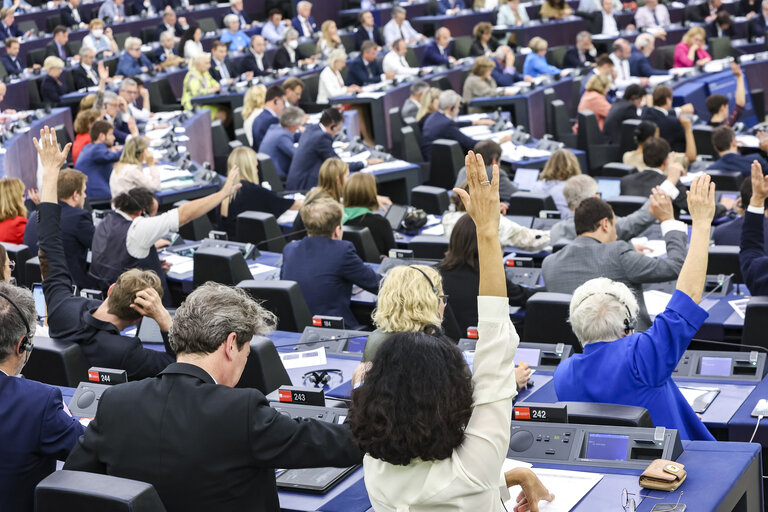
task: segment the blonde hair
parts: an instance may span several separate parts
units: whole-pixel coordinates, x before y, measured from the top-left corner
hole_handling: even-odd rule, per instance
[[[99,18],[93,18],[89,23],[89,29],[92,30],[97,27],[99,26],[104,27],[105,24],[103,20]]]
[[[136,37],[129,37],[125,40],[124,45],[124,49],[126,50],[139,48],[142,46],[142,42],[140,38]]]
[[[698,35],[705,39],[706,33],[703,27],[699,26],[694,26],[687,31],[683,37],[682,40],[686,45],[690,46],[691,40],[694,37]]]
[[[495,68],[495,64],[488,58],[484,56],[480,56],[476,58],[476,59],[471,71],[473,75],[477,76],[482,77],[486,72]]]
[[[312,201],[307,201],[300,210],[301,219],[309,236],[320,236],[330,238],[333,234],[337,227],[341,225],[343,217],[343,209],[341,204],[329,197],[320,197]]]
[[[341,201],[345,179],[349,171],[349,165],[337,158],[329,158],[320,166],[318,177],[318,186],[309,191],[306,197],[307,202],[322,195],[326,195],[338,202]]]
[[[0,221],[18,217],[26,217],[27,212],[24,203],[24,197],[25,187],[23,182],[17,178],[3,177],[0,181]]]
[[[141,316],[137,311],[130,307],[135,301],[137,294],[141,291],[147,288],[153,288],[161,298],[164,292],[161,281],[155,272],[150,270],[131,269],[122,273],[118,278],[107,300],[108,306],[108,312],[115,315],[119,318],[124,320],[133,321],[138,320]]]
[[[114,166],[113,172],[119,174],[122,165],[142,165],[141,157],[145,151],[149,146],[148,142],[142,137],[131,137],[126,143],[117,165]]]
[[[330,36],[330,32],[331,26],[335,26],[336,24],[334,20],[328,19],[322,23],[321,28],[321,35],[318,40],[316,47],[316,49],[319,53],[321,50],[321,41],[325,40],[329,48],[337,48],[336,42],[331,41]],[[340,48],[342,46],[338,46]]]
[[[367,208],[371,210],[378,210],[377,190],[375,177],[369,173],[356,173],[351,175],[344,184],[343,189],[343,200],[344,206],[349,208],[356,207],[360,207]]]
[[[419,109],[416,115],[416,120],[419,121],[424,117],[429,114],[433,113],[436,109],[432,107],[434,100],[438,99],[442,91],[443,90],[436,88],[432,87],[423,92],[421,100]]]
[[[539,177],[540,180],[549,181],[566,181],[571,177],[581,174],[581,169],[577,158],[570,150],[562,148],[555,151],[547,162]]]
[[[529,42],[529,47],[532,51],[537,52],[543,49],[548,47],[548,44],[546,40],[538,36],[532,38]]]
[[[343,47],[339,47],[331,52],[328,58],[328,65],[332,70],[334,65],[337,61],[342,60],[346,61],[347,57],[346,52]]]
[[[257,154],[251,147],[245,146],[241,146],[234,149],[229,155],[227,161],[227,168],[230,173],[234,167],[238,167],[240,179],[255,184],[259,184],[258,171],[258,158]]]
[[[585,91],[593,91],[597,92],[601,94],[605,94],[608,89],[610,82],[607,76],[600,74],[596,74],[591,77],[588,81],[585,87]]]
[[[196,67],[197,65],[202,63],[205,61],[210,61],[211,59],[211,54],[207,52],[203,52],[203,53],[197,55],[191,59],[191,61],[192,65]]]
[[[258,84],[249,88],[245,94],[244,99],[242,114],[243,119],[247,119],[254,110],[263,108],[265,103],[266,91],[266,86],[262,84]]]
[[[43,68],[46,73],[50,72],[51,70],[56,68],[63,69],[65,65],[63,60],[58,57],[54,56],[49,56],[44,59]]]
[[[438,271],[431,267],[420,265],[409,266],[404,265],[391,268],[382,281],[377,298],[377,306],[372,315],[373,321],[378,328],[386,332],[412,332],[423,331],[426,326],[431,325],[440,326],[442,322],[439,310],[440,295],[442,295],[442,279]],[[419,270],[425,273],[432,284],[423,276]],[[436,288],[437,292],[433,290],[432,285]]]

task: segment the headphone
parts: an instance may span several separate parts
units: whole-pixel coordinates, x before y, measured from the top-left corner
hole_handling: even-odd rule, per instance
[[[302,377],[304,387],[310,387],[310,383],[314,387],[326,387],[331,381],[333,376],[337,375],[342,382],[343,380],[343,374],[342,370],[336,369],[325,369],[321,370],[316,370],[305,373]]]
[[[33,350],[33,344],[30,340],[32,333],[31,329],[21,309],[9,296],[2,292],[0,292],[0,296],[7,300],[17,312],[21,319],[26,329],[26,332],[21,341],[18,352],[19,354],[23,354],[25,351],[30,352]]]
[[[149,215],[145,208],[143,208],[136,198],[134,198],[130,190],[129,191],[125,193],[138,208],[141,213],[141,216],[146,217],[150,216]]]
[[[433,292],[438,298],[438,308],[442,301],[442,297],[439,293],[439,291],[430,278],[425,272],[417,267],[412,265],[408,265],[408,267],[413,269],[417,271],[422,274],[429,284]]]
[[[628,335],[637,328],[637,320],[632,314],[630,309],[626,303],[617,295],[611,292],[596,292],[590,294],[586,296],[574,307],[574,311],[580,307],[584,301],[591,297],[600,293],[610,296],[614,298],[621,304],[625,307],[627,314],[624,320],[624,331],[625,335]]]

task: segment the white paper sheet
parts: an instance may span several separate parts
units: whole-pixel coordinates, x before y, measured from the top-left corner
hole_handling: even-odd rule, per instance
[[[420,234],[425,235],[432,235],[441,236],[445,235],[445,230],[441,223],[437,225],[433,226],[422,230]]]
[[[384,162],[368,166],[361,170],[361,172],[367,172],[371,173],[380,171],[384,170],[399,169],[412,165],[408,163],[400,160],[394,160],[392,161]]]
[[[644,246],[651,250],[643,252],[646,256],[657,258],[666,254],[666,244],[664,240],[650,240],[646,237],[636,237],[631,240],[632,244]]]
[[[176,274],[183,274],[194,271],[194,262],[193,258],[174,254],[166,252],[161,255],[161,259],[171,264],[170,272]]]
[[[315,349],[299,352],[293,352],[279,353],[281,359],[285,368],[287,369],[302,368],[315,366],[319,366],[327,364],[327,360],[325,347],[320,347]]]
[[[746,308],[749,301],[749,297],[744,299],[741,299],[729,301],[729,304],[739,316],[743,319],[745,318]]]
[[[555,499],[551,502],[540,501],[539,506],[540,512],[568,512],[576,506],[603,477],[603,474],[583,472],[536,468],[531,468],[548,490],[555,495]],[[509,489],[511,499],[505,503],[507,510],[512,510],[516,502],[516,498],[521,491],[521,486],[516,486]]]
[[[273,277],[275,273],[279,273],[279,268],[265,265],[258,263],[253,263],[248,266],[251,272],[254,279],[260,279],[267,280]]]
[[[648,290],[643,292],[644,299],[649,316],[653,317],[660,314],[666,309],[667,305],[671,299],[672,295],[658,290]]]

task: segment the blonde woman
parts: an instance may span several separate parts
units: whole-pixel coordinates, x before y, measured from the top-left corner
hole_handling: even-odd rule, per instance
[[[576,157],[570,150],[564,148],[556,150],[547,162],[539,177],[539,179],[534,185],[531,192],[539,194],[543,194],[551,196],[558,210],[561,214],[561,218],[566,219],[571,213],[563,194],[563,190],[566,180],[573,176],[581,174],[581,169],[578,161]]]
[[[266,93],[266,87],[262,83],[249,88],[244,97],[244,101],[242,113],[243,119],[243,127],[250,146],[253,145],[253,136],[252,129],[254,120],[263,112],[264,108]]]
[[[250,147],[242,146],[233,150],[228,157],[227,163],[228,173],[239,173],[240,177],[241,188],[232,196],[224,200],[221,205],[221,229],[226,231],[230,239],[235,240],[237,235],[236,230],[237,216],[246,211],[257,211],[269,213],[278,218],[287,210],[298,210],[303,205],[302,201],[284,198],[259,185],[257,153]]]
[[[211,57],[210,53],[204,53],[192,58],[190,68],[183,81],[183,89],[181,103],[185,110],[191,110],[192,106],[191,99],[198,96],[202,96],[215,93],[221,90],[221,86],[210,74]],[[226,113],[220,107],[209,105],[202,107],[209,110],[213,119],[226,119]]]
[[[345,50],[339,35],[336,23],[332,20],[325,20],[321,26],[321,35],[317,43],[317,53],[322,54],[323,57],[327,58],[334,50],[338,49]]]
[[[690,67],[703,65],[712,60],[710,54],[704,49],[706,33],[703,27],[699,26],[694,26],[688,30],[682,39],[682,41],[675,46],[673,67]]]
[[[58,106],[61,100],[61,96],[69,92],[63,80],[62,74],[65,64],[63,60],[55,56],[49,56],[44,61],[43,68],[47,75],[42,80],[40,86],[40,94],[42,102],[53,106]]]
[[[350,93],[360,93],[362,89],[356,85],[345,86],[344,80],[340,72],[346,66],[347,53],[341,48],[331,51],[327,65],[320,74],[319,79],[317,103],[322,104],[327,104],[330,98]]]
[[[549,64],[546,59],[546,55],[548,47],[547,41],[540,37],[536,36],[529,41],[529,48],[532,50],[526,57],[523,68],[523,75],[535,78],[541,75],[555,75],[560,73],[560,69]],[[546,3],[542,5],[547,5]]]
[[[396,247],[393,231],[388,220],[381,215],[375,213],[379,208],[376,181],[375,177],[369,173],[355,173],[346,180],[343,189],[344,218],[343,224],[358,227],[367,227],[371,232],[373,239],[382,258],[388,256],[389,250]]]
[[[344,185],[350,174],[349,165],[340,159],[336,158],[327,158],[318,171],[318,185],[308,191],[305,197],[305,204],[323,197],[327,197],[341,203]],[[305,229],[301,215],[297,215],[293,225],[293,231],[298,232]]]
[[[600,130],[602,131],[605,120],[611,108],[611,103],[607,100],[606,94],[610,87],[610,77],[600,74],[593,74],[586,84],[584,93],[578,105],[577,111],[592,111],[595,115]]]
[[[495,63],[485,56],[481,56],[476,58],[475,62],[470,73],[464,83],[462,100],[467,106],[474,98],[492,96],[497,96],[505,91],[499,89],[491,74],[495,67]],[[469,114],[482,112],[483,108],[469,106],[468,110]]]
[[[155,192],[161,189],[161,180],[159,168],[155,164],[153,155],[146,139],[142,137],[132,137],[126,143],[120,158],[114,165],[109,181],[112,198],[138,187],[143,187]],[[143,168],[147,165],[147,171]]]
[[[437,111],[439,96],[442,90],[437,88],[432,87],[423,92],[422,97],[421,97],[419,110],[417,112],[416,119],[419,124],[419,126],[423,128],[424,123],[429,115]]]
[[[19,244],[23,244],[24,233],[27,222],[27,212],[24,202],[24,196],[25,190],[23,182],[17,178],[5,178],[0,179],[0,242]]]

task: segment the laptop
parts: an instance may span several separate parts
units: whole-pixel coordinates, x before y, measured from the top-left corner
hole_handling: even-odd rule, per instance
[[[540,170],[532,169],[519,168],[515,170],[513,182],[518,189],[524,191],[531,191],[538,179]]]
[[[392,230],[397,230],[401,227],[401,223],[408,210],[407,206],[392,204],[388,209],[384,217],[389,221]]]
[[[620,178],[597,178],[598,189],[601,195],[602,200],[608,199],[616,197],[621,195]]]

